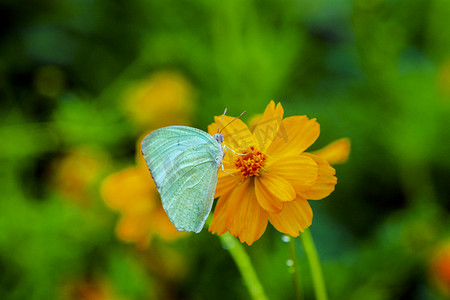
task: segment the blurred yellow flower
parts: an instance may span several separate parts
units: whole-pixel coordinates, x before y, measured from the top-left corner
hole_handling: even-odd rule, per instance
[[[312,211],[307,199],[319,200],[329,195],[334,189],[336,182],[335,171],[327,161],[317,155],[303,152],[319,137],[319,125],[315,119],[309,119],[305,116],[294,116],[283,119],[284,111],[281,104],[276,105],[272,100],[262,116],[257,119],[252,131],[239,119],[229,123],[234,119],[225,115],[222,124],[230,124],[221,131],[224,136],[224,143],[235,151],[246,155],[237,155],[231,151],[227,151],[223,161],[224,169],[232,175],[219,171],[219,178],[215,196],[220,197],[216,206],[212,223],[209,230],[220,235],[228,231],[233,235],[250,245],[260,237],[265,231],[268,221],[279,231],[295,237],[312,223]],[[215,123],[208,126],[208,131],[211,135],[217,132],[221,117],[215,117]]]
[[[433,252],[431,256],[431,261],[429,271],[431,277],[432,283],[440,293],[446,297],[450,297],[450,240],[439,245]]]
[[[145,129],[178,124],[188,124],[189,119],[194,107],[194,92],[192,87],[185,77],[179,73],[170,71],[160,71],[142,82],[132,85],[125,93],[123,105],[125,112],[132,121],[140,128],[145,128]]]
[[[163,209],[155,186],[142,156],[137,154],[137,165],[112,174],[103,180],[101,187],[101,195],[108,207],[120,213],[120,218],[116,227],[116,234],[122,241],[136,243],[138,247],[143,248],[147,247],[153,236],[156,235],[166,240],[172,240],[181,236],[183,233],[178,231],[170,221]]]
[[[79,147],[72,149],[63,157],[54,159],[50,168],[50,177],[51,185],[60,193],[65,197],[78,203],[85,205],[89,204],[93,194],[93,189],[94,185],[105,171],[109,165],[109,161],[105,153],[88,147],[89,146],[79,146]]]

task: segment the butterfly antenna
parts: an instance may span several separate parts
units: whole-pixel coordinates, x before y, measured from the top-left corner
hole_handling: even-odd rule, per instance
[[[246,114],[246,111],[243,111],[240,115],[236,117],[221,129],[219,132],[223,131],[224,129],[234,121],[241,117],[245,112]]]
[[[219,130],[222,122],[227,111],[227,108],[225,108],[225,109],[220,122],[218,128],[218,134],[220,131]]]

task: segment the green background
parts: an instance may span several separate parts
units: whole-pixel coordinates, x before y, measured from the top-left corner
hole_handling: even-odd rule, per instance
[[[434,248],[449,239],[450,175],[450,2],[445,0],[272,1],[140,0],[54,0],[4,1],[0,5],[0,299],[248,299],[248,293],[230,256],[217,237],[204,230],[171,243],[156,238],[145,251],[117,239],[114,230],[118,215],[105,206],[99,192],[100,181],[109,174],[135,164],[136,141],[148,128],[137,127],[122,109],[123,93],[131,84],[159,71],[170,70],[182,74],[195,91],[188,120],[192,126],[206,130],[208,124],[227,107],[229,115],[237,115],[245,109],[244,121],[263,111],[270,100],[282,103],[286,115],[306,115],[317,118],[321,126],[321,134],[312,151],[342,137],[350,137],[352,149],[348,163],[336,166],[338,182],[335,192],[324,200],[311,202],[315,214],[311,230],[322,262],[330,299],[445,299],[445,295],[436,288],[430,268]],[[268,296],[272,299],[294,298],[292,275],[288,266],[289,250],[280,233],[269,225],[264,236],[247,249]],[[95,159],[102,166],[84,194],[89,198],[75,202],[59,191],[52,177],[55,163],[76,147],[94,149]],[[313,299],[310,275],[304,255],[298,242],[304,299]],[[83,292],[98,289],[99,282],[108,286],[109,295]],[[174,266],[165,264],[174,256],[179,262]]]

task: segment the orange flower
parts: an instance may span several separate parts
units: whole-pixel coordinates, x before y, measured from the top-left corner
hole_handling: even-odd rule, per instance
[[[185,77],[180,73],[169,71],[159,71],[143,81],[133,84],[125,91],[123,102],[123,109],[130,119],[140,128],[150,128],[176,124],[187,124],[194,106],[194,101],[195,95],[193,87]]]
[[[312,223],[312,211],[307,199],[316,200],[326,197],[333,191],[336,183],[335,171],[326,160],[314,154],[304,152],[319,136],[319,125],[315,119],[309,119],[305,116],[294,116],[283,119],[284,112],[281,104],[276,105],[272,100],[267,107],[263,116],[259,118],[252,131],[240,120],[236,120],[223,130],[224,144],[233,150],[244,155],[238,155],[228,150],[223,160],[224,170],[232,175],[219,171],[219,178],[215,196],[220,197],[216,206],[212,223],[209,230],[220,235],[227,231],[249,245],[258,239],[265,231],[268,221],[279,231],[295,237]],[[209,125],[208,130],[210,134],[216,134],[221,117],[215,117],[215,123]],[[229,124],[233,118],[225,116],[222,124]]]
[[[50,168],[51,176],[50,180],[52,185],[58,192],[69,200],[71,200],[81,205],[90,205],[93,198],[93,187],[98,181],[109,165],[108,158],[106,154],[98,150],[93,149],[87,146],[79,146],[68,151],[66,155],[60,158],[56,158],[52,163]]]
[[[102,196],[106,204],[112,209],[119,212],[121,216],[116,228],[116,233],[119,238],[126,242],[134,242],[141,248],[145,248],[150,241],[153,235],[157,235],[167,240],[172,240],[184,234],[179,232],[170,221],[163,209],[155,186],[143,158],[140,152],[137,156],[138,161],[137,166],[130,167],[109,176],[102,182],[101,189]]]

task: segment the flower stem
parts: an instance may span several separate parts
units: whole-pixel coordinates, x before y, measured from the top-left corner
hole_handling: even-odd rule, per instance
[[[248,255],[245,251],[242,245],[231,234],[227,233],[219,236],[225,248],[229,251],[237,266],[244,280],[244,282],[253,300],[266,300],[267,298],[265,294],[262,286],[251,263],[250,259]]]
[[[293,274],[293,278],[295,290],[296,299],[298,300],[302,299],[302,292],[300,278],[300,272],[299,268],[298,255],[296,245],[296,239],[294,238],[289,238],[289,242],[290,254],[292,261]]]
[[[319,257],[318,256],[310,231],[307,229],[302,233],[300,235],[301,239],[308,262],[310,267],[312,279],[316,297],[317,300],[327,300],[327,294]]]

